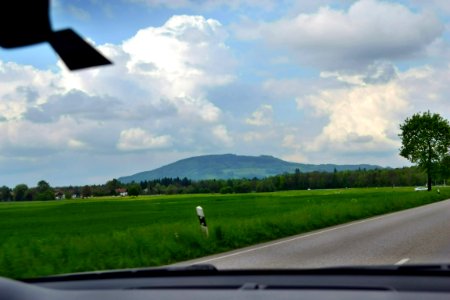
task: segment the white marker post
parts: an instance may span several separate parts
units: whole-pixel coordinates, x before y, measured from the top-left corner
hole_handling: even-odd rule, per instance
[[[208,228],[206,222],[205,216],[203,210],[201,206],[197,206],[196,209],[197,215],[199,219],[201,229],[204,234],[205,234],[207,238],[209,234],[208,232]]]

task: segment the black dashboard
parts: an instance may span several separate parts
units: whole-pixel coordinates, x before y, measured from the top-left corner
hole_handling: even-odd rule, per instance
[[[370,268],[336,268],[301,270],[234,270],[220,271],[211,266],[198,266],[183,268],[134,269],[130,270],[73,274],[18,281],[4,278],[0,278],[0,300],[45,299],[155,299],[203,300],[240,299],[450,299],[450,272],[447,265],[438,266],[421,266]]]

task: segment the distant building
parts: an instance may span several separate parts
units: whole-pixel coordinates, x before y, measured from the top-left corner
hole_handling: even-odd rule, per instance
[[[126,189],[124,188],[118,188],[115,190],[116,194],[117,194],[123,197],[126,196],[128,196],[128,193]]]
[[[57,191],[54,193],[55,197],[56,200],[60,200],[65,199],[65,197],[64,193],[60,191]]]

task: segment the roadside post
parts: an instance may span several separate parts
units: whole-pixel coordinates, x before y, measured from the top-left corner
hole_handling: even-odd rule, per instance
[[[208,229],[206,222],[205,216],[203,210],[204,209],[200,206],[197,206],[196,209],[197,214],[200,224],[201,229],[204,234],[205,234],[207,238],[209,234]]]

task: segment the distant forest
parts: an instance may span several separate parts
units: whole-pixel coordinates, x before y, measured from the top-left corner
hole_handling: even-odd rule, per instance
[[[289,174],[288,173],[261,179],[254,178],[249,179],[208,180],[192,181],[186,178],[182,179],[176,178],[165,178],[158,180],[144,181],[136,184],[143,194],[155,194],[210,193],[235,193],[268,192],[294,190],[343,188],[370,187],[411,186],[423,186],[426,182],[426,174],[414,166],[396,169],[358,170],[354,171],[314,172],[303,173],[297,169],[295,173]],[[439,182],[443,183],[442,178]]]
[[[312,172],[304,173],[298,169],[293,173],[287,173],[260,179],[256,178],[219,180],[204,180],[194,181],[187,178],[168,178],[124,184],[116,179],[111,180],[101,185],[70,186],[53,188],[46,182],[42,180],[35,187],[29,188],[24,184],[20,184],[12,189],[6,186],[0,187],[0,201],[21,201],[66,199],[107,196],[114,196],[127,195],[131,196],[146,195],[171,194],[220,193],[232,193],[269,192],[292,190],[320,189],[347,188],[374,187],[415,186],[425,186],[427,178],[426,174],[416,167],[403,167],[405,168],[368,170],[321,172]],[[434,184],[445,184],[445,179],[436,174]]]

